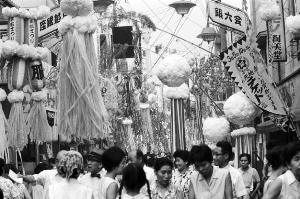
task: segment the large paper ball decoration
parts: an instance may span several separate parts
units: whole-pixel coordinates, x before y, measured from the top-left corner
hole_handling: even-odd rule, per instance
[[[177,87],[181,86],[184,82],[188,81],[189,77],[192,72],[192,70],[187,61],[185,58],[179,55],[175,54],[171,54],[164,58],[161,64],[157,67],[156,74],[162,83],[170,87]]]
[[[217,142],[222,140],[226,140],[227,137],[230,136],[230,127],[229,123],[225,118],[221,117],[219,118],[208,118],[204,121],[203,126],[203,134],[205,138],[213,142]]]
[[[238,125],[243,125],[248,124],[254,120],[261,112],[261,111],[251,100],[247,98],[247,96],[240,91],[238,93],[234,94],[228,98],[224,104],[224,112],[227,119],[231,122]]]
[[[60,4],[61,10],[64,13],[73,17],[80,16],[86,16],[90,14],[93,10],[93,0],[61,0]]]

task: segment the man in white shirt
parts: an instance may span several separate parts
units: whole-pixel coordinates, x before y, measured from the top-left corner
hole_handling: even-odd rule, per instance
[[[98,191],[100,184],[100,178],[104,176],[106,173],[103,168],[102,161],[102,155],[104,151],[98,148],[95,148],[90,154],[86,156],[88,160],[88,168],[89,172],[80,178],[79,181],[86,186],[93,189],[93,195],[95,199],[99,198],[98,195]]]
[[[38,182],[43,185],[44,191],[51,185],[61,181],[63,178],[61,175],[61,171],[56,168],[59,162],[64,156],[64,154],[68,151],[62,150],[57,155],[55,161],[56,165],[55,169],[49,170],[45,170],[39,173],[40,174],[29,175],[25,176],[19,175],[20,178],[23,178],[24,181],[30,183]]]
[[[213,151],[214,162],[215,166],[220,166],[218,167],[228,169],[230,174],[233,187],[233,198],[236,199],[241,199],[247,195],[247,191],[244,184],[242,176],[238,169],[236,169],[229,164],[230,161],[233,157],[232,146],[229,142],[225,141],[219,141]]]
[[[128,163],[135,163],[140,164],[143,168],[146,174],[146,177],[149,182],[150,185],[156,181],[156,176],[153,169],[145,165],[144,160],[144,156],[142,151],[138,150],[134,150],[130,152],[129,151],[128,158]]]

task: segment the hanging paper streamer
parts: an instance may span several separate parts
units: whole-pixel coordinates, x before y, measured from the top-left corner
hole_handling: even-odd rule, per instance
[[[33,92],[31,96],[31,97],[33,101],[33,106],[30,111],[30,112],[26,121],[27,123],[26,134],[30,134],[30,139],[36,141],[36,143],[40,144],[44,142],[51,142],[52,140],[52,132],[51,128],[48,123],[45,106],[44,105],[43,101],[47,100],[47,93],[46,89],[41,91]]]
[[[9,145],[13,148],[17,148],[21,150],[22,150],[25,145],[26,147],[28,140],[26,132],[25,134],[26,126],[23,113],[23,107],[22,102],[24,97],[24,93],[22,91],[14,90],[8,95],[7,99],[11,104],[12,102],[12,105],[9,117],[8,123],[11,129],[9,136]]]
[[[155,147],[155,145],[153,136],[153,132],[151,119],[150,112],[150,105],[146,103],[142,103],[139,105],[141,113],[142,126],[141,128],[143,132],[143,135],[145,143],[148,143],[152,145],[152,151]]]
[[[66,16],[59,24],[58,28],[60,33],[63,37],[63,42],[61,60],[61,66],[58,83],[60,90],[59,101],[58,130],[59,134],[72,135],[76,137],[94,138],[108,136],[110,133],[110,125],[108,119],[108,114],[105,108],[101,94],[101,89],[98,80],[97,64],[94,45],[93,44],[93,39],[91,35],[97,28],[97,18],[93,15],[76,17]],[[87,13],[78,10],[85,2],[74,1],[73,7],[64,7],[69,4],[65,1],[61,1],[61,8],[68,13]],[[88,3],[86,9],[89,9]]]
[[[136,150],[136,148],[137,150],[136,145],[132,129],[131,124],[132,126],[132,120],[130,119],[126,119],[122,121],[122,123],[125,127],[127,133],[128,141],[128,146],[126,147],[125,145],[125,148],[129,148],[128,149],[128,151]]]
[[[0,158],[7,159],[7,152],[9,144],[8,139],[7,133],[9,133],[9,129],[10,129],[7,121],[2,108],[2,104],[0,103]],[[7,96],[5,91],[1,88],[0,89],[0,102],[1,102],[5,100]]]

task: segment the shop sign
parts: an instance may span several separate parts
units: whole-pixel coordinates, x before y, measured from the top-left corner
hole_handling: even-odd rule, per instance
[[[214,22],[233,29],[242,32],[246,32],[247,22],[247,17],[245,13],[237,8],[221,3],[213,1],[209,1],[209,15],[210,19]]]
[[[58,25],[62,18],[66,16],[66,15],[62,13],[60,8],[58,8],[52,11],[51,10],[51,14],[47,19],[39,20],[38,21],[38,36],[40,37],[45,35],[57,29],[58,27]]]
[[[262,109],[271,113],[282,115],[286,115],[286,113],[283,102],[280,99],[278,92],[272,83],[272,80],[269,76],[266,71],[266,66],[260,52],[258,52],[256,43],[250,43],[249,39],[245,35],[244,37],[232,45],[226,50],[220,54],[220,57],[223,62],[225,67],[231,75],[231,77],[239,87],[243,90],[250,100]]]
[[[268,23],[272,23],[273,29],[272,41],[273,43],[273,62],[286,62],[287,58],[286,51],[286,43],[285,30],[284,13],[283,4],[282,0],[277,0],[277,4],[278,3],[281,10],[280,15],[275,19],[271,21],[273,22],[266,22]],[[269,30],[270,32],[269,28],[267,29],[268,33],[267,35],[268,37],[267,42],[268,40],[268,47],[269,45],[269,37],[270,35]],[[268,25],[266,26],[269,27]]]

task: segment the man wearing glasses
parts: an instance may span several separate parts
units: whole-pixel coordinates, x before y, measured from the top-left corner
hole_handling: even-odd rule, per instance
[[[229,142],[225,141],[221,141],[217,142],[216,147],[213,151],[214,164],[220,168],[228,169],[228,170],[230,174],[233,187],[233,198],[236,199],[241,199],[245,196],[247,195],[247,191],[245,187],[241,173],[236,169],[229,164],[229,163],[233,158],[232,146]]]

